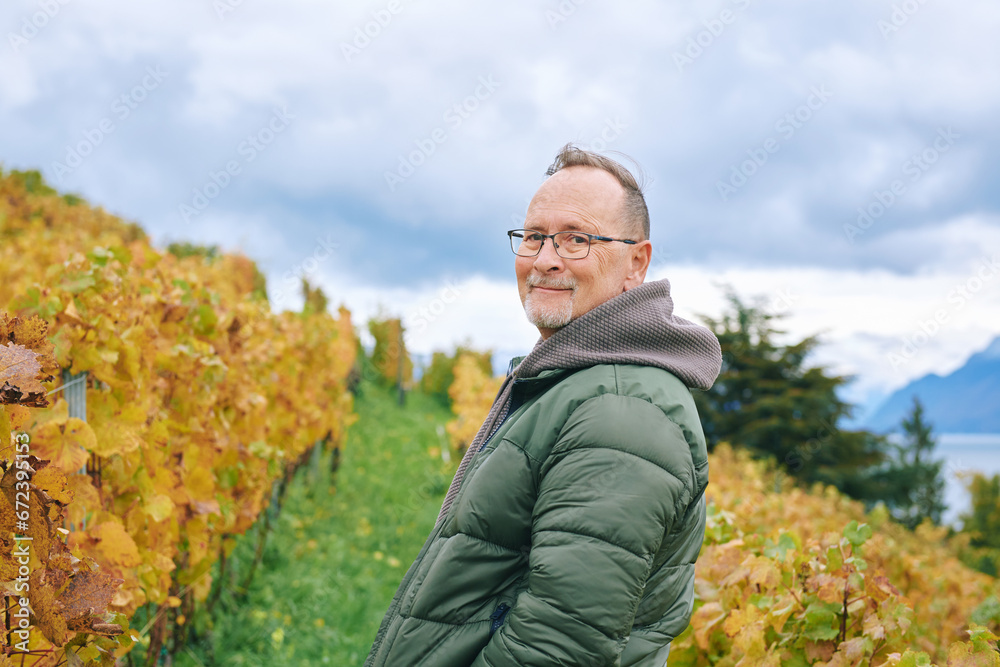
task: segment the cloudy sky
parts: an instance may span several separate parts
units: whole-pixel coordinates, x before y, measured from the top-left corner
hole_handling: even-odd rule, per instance
[[[741,0],[670,3],[575,0],[501,3],[395,0],[352,2],[233,0],[6,0],[0,7],[0,163],[6,169],[40,169],[52,184],[143,225],[158,244],[183,239],[246,252],[268,273],[270,294],[277,308],[299,307],[291,277],[304,274],[362,321],[380,309],[403,316],[412,349],[422,354],[464,341],[494,350],[501,369],[511,355],[527,353],[539,335],[521,310],[505,231],[519,223],[557,148],[569,140],[593,149],[625,152],[645,173],[655,252],[647,280],[669,278],[680,315],[720,314],[725,283],[782,314],[789,337],[822,334],[815,361],[856,376],[847,397],[868,403],[928,372],[949,373],[1000,333],[1000,40],[1000,6],[993,0],[848,0],[836,3]]]

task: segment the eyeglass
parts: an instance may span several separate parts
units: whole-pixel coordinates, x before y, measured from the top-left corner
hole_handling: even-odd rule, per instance
[[[618,239],[575,231],[564,231],[551,234],[543,234],[534,230],[516,229],[507,232],[510,239],[512,251],[519,256],[528,257],[535,256],[539,253],[546,238],[552,238],[556,253],[561,257],[571,259],[581,259],[588,256],[592,241],[618,241],[630,244],[637,244],[635,240]]]

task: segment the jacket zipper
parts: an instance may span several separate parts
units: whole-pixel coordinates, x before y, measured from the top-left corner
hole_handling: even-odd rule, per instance
[[[511,607],[505,603],[501,603],[491,615],[490,617],[492,620],[490,631],[490,638],[502,624],[506,615]]]

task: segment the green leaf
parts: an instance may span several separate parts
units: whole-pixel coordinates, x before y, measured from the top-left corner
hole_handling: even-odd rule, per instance
[[[858,524],[857,520],[852,520],[844,530],[843,535],[855,548],[863,544],[872,537],[872,528],[867,524]]]
[[[808,638],[816,640],[830,640],[836,638],[839,632],[836,626],[839,621],[838,612],[841,606],[816,600],[805,609],[805,626],[802,634]]]
[[[827,551],[828,571],[834,571],[841,568],[844,562],[842,554],[838,545],[835,545],[830,547]]]
[[[783,562],[788,551],[796,548],[795,540],[786,531],[780,535],[777,545],[772,540],[768,539],[767,542],[768,546],[764,550],[764,555]]]

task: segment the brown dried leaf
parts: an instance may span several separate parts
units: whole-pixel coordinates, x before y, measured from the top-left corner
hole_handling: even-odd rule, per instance
[[[117,624],[93,622],[88,629],[90,633],[102,635],[111,637],[120,635],[124,632],[122,626]]]
[[[46,397],[47,390],[40,382],[54,379],[53,375],[44,375],[39,359],[39,354],[23,346],[9,342],[4,346],[0,346],[0,404],[18,404],[34,407],[48,407],[48,401]]]
[[[0,344],[11,342],[25,347],[37,353],[39,362],[45,373],[55,373],[59,368],[54,356],[54,346],[48,339],[48,323],[37,315],[33,315],[26,319],[18,317],[11,319],[4,314],[0,318]]]
[[[123,579],[113,577],[106,572],[99,570],[93,571],[81,569],[72,579],[63,594],[59,596],[63,615],[70,629],[78,631],[89,631],[93,622],[103,623],[107,608],[117,588],[124,583]]]
[[[57,598],[57,590],[52,584],[52,578],[60,578],[48,574],[46,569],[38,569],[30,574],[28,596],[33,610],[34,624],[48,640],[57,646],[62,646],[73,636],[69,633],[66,621],[60,612],[62,607]]]

